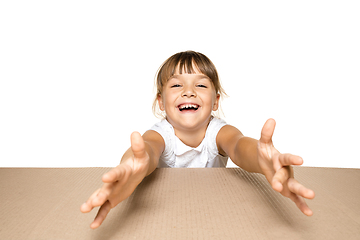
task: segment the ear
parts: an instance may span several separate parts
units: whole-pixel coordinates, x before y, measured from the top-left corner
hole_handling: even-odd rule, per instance
[[[157,99],[160,110],[163,111],[165,110],[163,102],[162,97],[159,93]]]
[[[220,97],[220,94],[217,94],[216,97],[213,107],[212,111],[213,110],[214,111],[218,110]]]

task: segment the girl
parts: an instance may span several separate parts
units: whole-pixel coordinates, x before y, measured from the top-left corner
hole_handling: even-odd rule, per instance
[[[259,141],[245,136],[236,128],[213,116],[212,113],[218,110],[220,97],[225,93],[220,84],[216,68],[210,60],[203,54],[191,51],[176,53],[165,61],[157,73],[157,95],[153,105],[153,109],[156,115],[163,114],[163,120],[155,125],[142,136],[137,132],[131,133],[131,146],[124,154],[119,165],[102,176],[103,186],[92,194],[88,200],[80,207],[83,213],[89,212],[95,207],[101,206],[95,219],[90,227],[94,229],[100,226],[111,209],[131,195],[140,182],[158,167],[225,167],[229,156],[236,165],[247,171],[264,174],[274,190],[291,199],[305,215],[311,216],[312,212],[305,202],[303,198],[312,199],[315,195],[313,191],[304,187],[294,179],[292,165],[302,165],[303,161],[301,157],[289,154],[282,154],[273,146],[272,137],[276,122],[271,118],[264,124]]]

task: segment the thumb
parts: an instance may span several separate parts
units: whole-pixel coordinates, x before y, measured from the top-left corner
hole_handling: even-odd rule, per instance
[[[260,142],[263,143],[267,144],[272,142],[272,138],[275,128],[276,123],[274,119],[268,119],[264,125],[262,129],[261,134]]]
[[[141,135],[137,132],[133,132],[131,135],[131,148],[136,159],[137,158],[144,158],[146,157],[145,144],[145,143]]]

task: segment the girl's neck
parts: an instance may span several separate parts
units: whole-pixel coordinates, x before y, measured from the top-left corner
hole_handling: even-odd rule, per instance
[[[207,124],[206,124],[201,128],[195,130],[193,129],[175,129],[174,127],[175,135],[186,145],[195,148],[199,146],[205,137],[207,128],[212,118],[212,116]]]

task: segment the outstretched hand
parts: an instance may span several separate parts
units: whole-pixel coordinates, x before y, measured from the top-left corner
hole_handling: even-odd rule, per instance
[[[131,136],[131,151],[126,159],[123,159],[119,165],[103,175],[102,180],[104,183],[102,187],[93,193],[87,201],[81,206],[80,210],[84,213],[90,212],[95,207],[101,206],[96,217],[90,227],[94,229],[100,226],[105,219],[110,210],[122,201],[129,197],[133,192],[137,186],[143,179],[146,175],[149,165],[149,157],[145,149],[145,144],[142,137],[139,133],[135,132]]]
[[[276,123],[274,119],[269,119],[264,125],[261,133],[261,137],[258,143],[258,158],[259,164],[266,178],[274,190],[281,193],[284,196],[290,198],[305,215],[310,216],[313,214],[312,210],[309,208],[304,199],[313,199],[315,195],[314,191],[305,187],[294,179],[294,173],[291,165],[302,165],[303,161],[301,157],[290,154],[282,154],[277,150],[275,148],[273,144],[272,139]]]

